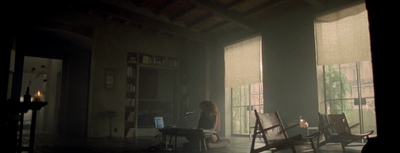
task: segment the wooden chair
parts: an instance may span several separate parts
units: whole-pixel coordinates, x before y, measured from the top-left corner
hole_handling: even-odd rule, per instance
[[[340,142],[339,138],[334,132],[329,121],[327,114],[318,113],[318,129],[321,134],[318,139],[317,144],[317,148],[318,148],[325,145],[330,142],[332,142],[336,143]]]
[[[357,123],[351,126],[348,125],[347,119],[344,113],[340,114],[324,114],[318,113],[319,115],[319,131],[323,134],[321,134],[319,139],[318,140],[317,146],[318,148],[328,143],[340,143],[342,147],[343,152],[345,152],[345,147],[346,147],[351,143],[355,141],[369,138],[369,135],[373,134],[375,130],[371,130],[360,134],[356,134],[352,133],[352,129],[359,126],[360,124],[361,123]],[[323,139],[323,141],[320,140]]]
[[[283,124],[277,111],[269,113],[258,113],[257,110],[254,110],[256,118],[255,128],[253,133],[250,153],[257,153],[262,152],[267,150],[273,152],[271,153],[282,150],[291,149],[293,153],[296,153],[295,145],[301,143],[305,142],[307,141],[311,143],[312,152],[316,153],[317,149],[314,143],[313,139],[319,137],[319,132],[313,134],[309,136],[304,136],[300,134],[290,137],[287,135],[287,130],[292,128],[298,126],[299,124],[294,125],[287,128],[285,128]],[[255,146],[255,139],[258,134],[261,134],[263,141],[264,139],[265,145],[257,148]],[[309,151],[311,150],[306,150]]]

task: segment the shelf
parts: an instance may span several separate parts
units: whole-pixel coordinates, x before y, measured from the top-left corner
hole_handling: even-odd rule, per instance
[[[135,110],[135,106],[133,105],[126,105],[125,108],[126,112],[127,110],[134,111]]]
[[[127,68],[127,78],[136,78],[137,76],[137,66],[135,65],[128,65]]]
[[[128,53],[127,59],[127,63],[137,63],[137,58],[138,60],[137,56],[137,53]]]
[[[160,68],[176,68],[180,67],[180,62],[179,58],[163,56],[152,55],[146,54],[139,54],[139,60],[140,66],[144,66]]]
[[[126,111],[125,114],[125,121],[128,122],[135,122],[136,120],[136,112],[134,111]]]
[[[162,65],[148,64],[140,64],[139,67],[149,68],[160,69],[169,69],[176,70],[180,69],[178,67],[174,67]]]
[[[126,76],[126,97],[124,119],[124,136],[127,137],[135,137],[136,135],[136,130],[135,130],[137,126],[136,124],[137,120],[136,106],[137,92],[137,86],[138,78],[137,80],[138,66],[138,54],[136,53],[128,53],[126,63],[127,67]]]
[[[126,100],[125,104],[124,123],[124,137],[136,137],[138,133],[138,127],[154,127],[153,119],[154,115],[165,115],[168,113],[172,112],[172,103],[173,99],[169,96],[174,95],[172,89],[172,83],[170,83],[175,75],[180,66],[180,62],[179,58],[165,56],[128,52],[126,60],[126,87],[125,96]],[[173,117],[169,117],[171,121]],[[158,91],[165,91],[161,93]]]
[[[126,86],[126,92],[129,93],[135,93],[136,91],[136,85],[131,83],[127,83]]]
[[[136,97],[136,92],[130,91],[126,91],[126,98],[135,99]]]
[[[156,99],[149,99],[139,98],[139,102],[143,101],[152,102],[160,102],[160,100]]]
[[[127,78],[127,82],[132,82],[130,83],[136,82],[136,76],[127,76],[126,80]]]

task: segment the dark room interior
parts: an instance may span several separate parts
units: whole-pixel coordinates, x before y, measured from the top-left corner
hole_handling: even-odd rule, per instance
[[[394,132],[383,119],[389,106],[382,103],[388,96],[387,85],[383,83],[390,78],[388,72],[383,70],[386,60],[381,50],[392,48],[387,37],[388,32],[382,14],[387,14],[386,3],[370,0],[164,0],[122,0],[44,1],[11,1],[2,9],[5,20],[3,28],[3,69],[8,69],[9,73],[3,73],[3,125],[2,148],[15,152],[155,152],[151,146],[157,145],[160,131],[155,128],[154,117],[162,115],[165,125],[187,129],[197,126],[200,112],[199,103],[204,100],[214,101],[219,110],[219,128],[218,135],[224,140],[230,140],[230,145],[210,151],[215,152],[250,152],[253,121],[246,125],[250,130],[239,134],[235,133],[233,111],[225,83],[224,46],[256,36],[261,36],[263,102],[262,112],[279,111],[283,123],[287,126],[295,119],[305,117],[311,130],[298,129],[289,135],[298,133],[307,134],[319,124],[318,114],[321,110],[317,79],[316,43],[314,33],[314,20],[319,15],[353,5],[365,4],[368,15],[373,82],[376,128],[373,137],[366,139],[366,143],[352,151],[352,147],[346,152],[374,152],[388,141],[389,131]],[[324,153],[335,152],[341,149],[339,144],[335,149],[322,149],[317,151]],[[180,146],[187,141],[184,137],[179,137],[178,142]],[[39,91],[44,95],[36,99]]]

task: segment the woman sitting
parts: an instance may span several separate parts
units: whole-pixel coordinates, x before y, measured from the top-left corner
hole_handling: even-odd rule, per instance
[[[220,117],[218,110],[218,108],[214,102],[207,100],[203,100],[199,105],[202,111],[201,112],[200,117],[198,122],[198,126],[194,128],[206,130],[219,131],[219,127]],[[209,137],[206,138],[206,142],[209,143],[214,143],[220,141],[220,139],[217,133],[215,133]],[[192,137],[185,137],[191,142],[195,142],[195,143],[199,142],[200,137],[196,137],[190,136]]]

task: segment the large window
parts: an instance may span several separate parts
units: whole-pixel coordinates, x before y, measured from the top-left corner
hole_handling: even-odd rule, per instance
[[[261,45],[261,37],[257,36],[225,47],[225,77],[226,101],[231,107],[231,130],[233,135],[250,135],[250,126],[254,126],[255,122],[255,116],[252,110],[256,109],[262,113],[263,111],[263,87],[262,80]]]
[[[354,131],[354,133],[361,132],[365,130],[376,130],[375,114],[374,89],[371,58],[367,11],[364,3],[356,3],[356,4],[318,16],[315,21],[315,28],[317,61],[317,65],[319,92],[319,112],[331,114],[345,113],[350,123],[350,124],[361,123],[361,127]]]

